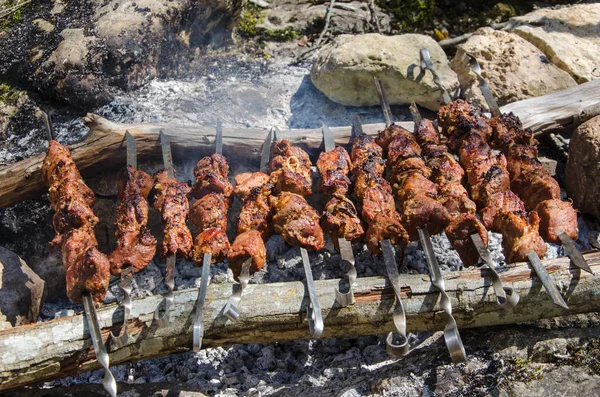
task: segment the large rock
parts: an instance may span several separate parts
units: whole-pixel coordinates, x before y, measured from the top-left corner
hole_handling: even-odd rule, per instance
[[[568,195],[573,199],[574,205],[579,211],[600,217],[600,116],[596,116],[579,126],[573,134],[571,138],[565,178]]]
[[[545,53],[548,59],[557,66],[566,71],[580,83],[586,82],[600,77],[600,17],[600,4],[583,4],[556,9],[544,8],[511,20],[507,29],[512,31],[529,41]]]
[[[432,38],[423,35],[411,34],[388,36],[377,34],[356,35],[340,35],[331,43],[324,47],[314,64],[311,73],[311,80],[315,86],[334,102],[352,106],[370,106],[379,104],[379,98],[373,82],[373,75],[382,81],[390,104],[405,104],[414,101],[430,110],[436,110],[443,104],[441,91],[434,83],[430,72],[423,73],[419,67],[419,52],[421,48],[428,48],[434,65],[447,91],[454,91],[458,85],[456,74],[449,68],[448,61],[443,50]]]
[[[532,44],[515,34],[486,27],[479,30],[464,43],[458,46],[457,53],[450,66],[457,74],[461,87],[466,87],[465,96],[468,99],[481,105],[485,105],[485,100],[479,88],[477,77],[471,70],[470,66],[464,62],[466,52],[476,57],[482,69],[482,73],[488,82],[493,93],[500,106],[520,100],[544,95],[565,89],[577,85],[576,81],[567,73],[549,62],[544,54]]]
[[[45,298],[45,282],[33,272],[21,258],[12,252],[0,246],[0,330],[30,323],[36,321]]]

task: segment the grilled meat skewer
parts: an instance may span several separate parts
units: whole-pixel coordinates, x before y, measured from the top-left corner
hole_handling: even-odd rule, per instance
[[[468,267],[478,263],[480,256],[476,246],[470,236],[475,233],[479,235],[485,248],[487,248],[488,237],[485,227],[476,217],[476,204],[469,198],[468,193],[462,184],[465,172],[453,156],[449,153],[446,145],[441,143],[438,132],[432,122],[427,119],[423,119],[416,127],[414,136],[422,149],[422,153],[426,163],[432,169],[430,179],[439,186],[438,194],[448,214],[448,224],[445,228],[445,232],[453,247],[459,255],[464,266]]]
[[[49,197],[51,205],[55,212],[53,219],[56,235],[52,243],[57,246],[61,246],[63,261],[66,270],[67,294],[70,300],[76,303],[82,303],[84,293],[90,293],[95,303],[103,302],[108,286],[110,274],[110,266],[108,258],[97,249],[98,244],[94,232],[94,226],[98,223],[98,219],[93,213],[91,207],[94,201],[94,194],[84,182],[71,157],[70,150],[53,140],[49,144],[48,153],[42,165],[42,174],[44,183],[49,187],[50,192]]]
[[[321,153],[316,164],[321,177],[320,191],[329,195],[331,199],[326,203],[321,221],[322,227],[330,236],[336,247],[338,247],[338,239],[344,239],[353,242],[360,240],[365,233],[356,209],[351,200],[346,197],[349,192],[351,182],[349,176],[352,166],[350,156],[346,150],[342,147],[335,147],[334,149]]]
[[[186,183],[180,182],[173,178],[169,177],[167,169],[159,170],[154,176],[153,197],[153,206],[161,215],[164,225],[164,237],[161,246],[160,252],[162,257],[166,257],[170,254],[181,255],[189,259],[192,250],[193,242],[192,236],[190,231],[186,224],[189,212],[189,202],[186,195],[192,190]]]
[[[401,218],[396,209],[389,182],[382,177],[385,170],[385,162],[383,158],[383,148],[376,143],[373,138],[365,134],[361,134],[355,140],[352,147],[351,158],[353,166],[352,171],[355,181],[355,195],[361,200],[363,217],[368,224],[366,235],[367,247],[371,253],[378,256],[382,254],[380,242],[386,239],[390,240],[391,244],[405,247],[409,240],[408,235],[401,223]]]
[[[111,273],[118,276],[124,266],[132,266],[136,272],[146,267],[155,255],[157,242],[146,226],[148,219],[148,208],[147,198],[152,187],[152,177],[146,173],[131,166],[127,166],[119,180],[117,197],[119,201],[116,210],[116,229],[115,234],[117,238],[116,249],[108,255],[111,266]]]

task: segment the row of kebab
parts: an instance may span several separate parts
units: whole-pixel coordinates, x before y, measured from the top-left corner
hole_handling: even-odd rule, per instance
[[[508,263],[525,261],[530,250],[543,257],[546,251],[545,241],[560,244],[559,234],[563,232],[577,240],[577,213],[570,202],[561,200],[559,186],[537,159],[537,142],[513,114],[487,119],[480,109],[460,99],[439,109],[438,121],[442,136],[432,121],[423,119],[412,133],[393,123],[374,138],[363,133],[354,140],[350,154],[341,146],[320,155],[316,165],[321,177],[320,192],[330,196],[321,216],[304,198],[312,194],[311,162],[307,153],[287,140],[275,141],[271,149],[270,174],[258,172],[235,175],[235,188],[229,181],[229,166],[224,156],[217,153],[201,159],[194,168],[196,181],[193,187],[168,176],[165,169],[151,176],[128,165],[119,181],[116,214],[116,248],[108,255],[98,252],[94,229],[99,220],[92,212],[94,194],[81,177],[68,149],[55,141],[51,142],[43,166],[43,180],[49,187],[49,199],[55,213],[53,220],[56,236],[51,243],[62,249],[67,276],[67,295],[73,302],[81,303],[83,291],[91,294],[96,302],[103,302],[111,273],[118,276],[124,267],[132,266],[136,272],[142,270],[155,256],[157,241],[146,226],[148,218],[148,195],[165,224],[160,253],[163,258],[172,253],[191,259],[201,267],[204,253],[211,252],[213,262],[227,260],[235,278],[239,277],[242,263],[252,257],[251,273],[262,269],[266,261],[265,241],[273,232],[280,234],[288,244],[314,251],[324,249],[324,231],[336,242],[341,238],[356,243],[364,239],[372,255],[381,255],[380,241],[387,239],[402,247],[418,239],[417,229],[424,228],[432,235],[444,231],[466,267],[477,264],[480,257],[469,236],[477,232],[487,246],[487,230],[501,233],[504,255]],[[226,234],[227,211],[235,194],[243,203],[237,222],[237,236],[231,245]],[[186,222],[189,218],[200,232],[194,240]],[[190,194],[197,199],[191,207],[188,198]]]
[[[164,228],[160,251],[162,257],[179,256],[193,260],[199,267],[207,257],[213,263],[226,259],[235,279],[239,279],[244,264],[250,263],[250,274],[265,267],[267,251],[264,242],[274,233],[280,234],[289,245],[312,251],[323,250],[327,233],[338,250],[342,240],[354,244],[363,241],[374,256],[382,256],[382,241],[387,240],[401,249],[419,238],[419,230],[434,235],[444,231],[465,267],[479,264],[481,253],[471,237],[476,234],[487,248],[488,231],[500,233],[506,263],[525,261],[532,252],[542,259],[546,252],[546,242],[561,244],[561,234],[577,240],[577,213],[569,201],[561,201],[559,185],[538,161],[538,142],[513,113],[487,118],[479,107],[458,98],[439,109],[436,122],[426,119],[418,120],[413,133],[393,123],[373,137],[362,133],[352,139],[350,153],[342,145],[321,153],[316,163],[320,178],[319,192],[329,197],[321,216],[305,199],[312,194],[312,164],[308,153],[284,139],[271,142],[268,172],[249,172],[235,175],[233,187],[229,180],[229,165],[221,152],[202,158],[194,168],[195,182],[192,187],[175,179],[166,169],[151,176],[129,164],[118,182],[118,201],[116,209],[116,247],[108,256],[99,251],[94,229],[99,220],[91,210],[95,195],[84,182],[67,148],[52,139],[42,168],[44,181],[49,187],[49,199],[55,214],[53,220],[56,236],[51,243],[61,248],[66,272],[68,297],[77,304],[87,295],[98,304],[104,300],[111,274],[118,276],[125,270],[141,271],[155,256],[158,241],[147,228],[149,201],[162,218]],[[243,202],[236,226],[237,235],[231,244],[226,233],[228,211],[235,196]],[[188,218],[198,228],[195,239],[187,225]],[[191,206],[190,196],[197,199]]]

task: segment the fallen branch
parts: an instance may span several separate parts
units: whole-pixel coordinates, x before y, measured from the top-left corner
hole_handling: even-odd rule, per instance
[[[596,276],[569,267],[569,258],[548,259],[544,263],[569,305],[568,311],[553,304],[540,282],[526,264],[515,265],[500,273],[504,285],[513,287],[522,299],[512,311],[499,309],[488,277],[482,278],[486,271],[474,270],[447,273],[445,277],[447,290],[452,300],[454,314],[460,328],[468,328],[524,322],[564,315],[597,311],[600,303],[600,251],[584,255]],[[303,282],[296,282],[249,285],[244,291],[240,316],[236,322],[227,321],[221,314],[232,289],[231,284],[214,284],[209,286],[203,318],[205,326],[204,347],[224,346],[233,344],[270,343],[310,338],[305,316],[308,300]],[[0,390],[8,390],[25,385],[98,368],[86,324],[82,314],[42,323],[36,323],[0,332]],[[154,310],[164,299],[159,295],[134,301],[129,325],[130,341],[126,346],[110,354],[111,365],[190,350],[192,343],[193,307],[199,292],[196,288],[176,292],[171,324],[158,330],[153,322]],[[358,278],[355,290],[357,304],[341,309],[335,302],[334,288],[338,286],[339,280],[318,280],[315,284],[325,323],[323,338],[344,337],[385,333],[393,329],[392,318],[394,294],[384,278]],[[437,309],[439,294],[431,285],[428,276],[402,274],[402,297],[406,312],[409,332],[442,330],[446,321],[445,315]],[[121,309],[112,304],[98,310],[99,320],[105,340],[110,331],[119,329],[123,317]]]

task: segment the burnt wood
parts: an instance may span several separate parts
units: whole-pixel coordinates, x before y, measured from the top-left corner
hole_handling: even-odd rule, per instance
[[[70,146],[74,160],[83,176],[88,177],[107,170],[124,167],[126,163],[126,153],[125,130],[129,131],[137,141],[139,160],[160,156],[159,134],[162,129],[171,140],[176,163],[183,156],[193,153],[197,158],[212,154],[214,147],[215,128],[211,127],[158,124],[121,124],[109,121],[97,115],[89,114],[84,120],[90,131],[83,141]],[[525,126],[537,132],[562,128],[572,128],[594,116],[600,114],[600,79],[544,96],[512,103],[501,108],[502,112],[512,112],[519,116]],[[41,167],[45,152],[34,157],[0,168],[0,207],[6,207],[24,200],[36,197],[47,191],[41,180]],[[268,132],[268,129],[223,128],[223,155],[237,157],[242,161],[255,161],[258,168],[261,146]],[[320,129],[299,129],[283,131],[281,135],[306,150],[309,154],[316,155],[321,145],[322,133]],[[351,126],[331,128],[337,145],[347,145],[350,138]],[[384,123],[363,125],[364,132],[373,135],[385,127]],[[398,123],[411,131],[415,128],[413,122]]]
[[[453,312],[460,329],[524,322],[564,315],[597,311],[600,304],[600,251],[583,255],[597,275],[592,275],[570,266],[569,258],[546,259],[544,265],[570,307],[566,310],[554,305],[530,267],[523,263],[511,266],[500,273],[504,285],[513,287],[522,299],[513,310],[498,309],[490,278],[484,269],[445,273],[446,289],[452,300]],[[245,288],[238,321],[232,322],[222,317],[222,311],[232,291],[232,284],[214,284],[209,286],[203,316],[205,327],[204,348],[236,344],[280,342],[310,338],[305,315],[308,302],[304,284],[299,282],[251,284]],[[0,332],[0,390],[7,390],[98,368],[84,315],[79,314],[46,322],[31,324]],[[129,324],[130,340],[124,347],[110,353],[111,365],[190,350],[192,346],[193,309],[198,293],[196,288],[176,291],[171,324],[158,330],[153,320],[155,308],[164,300],[160,295],[134,301]],[[355,290],[356,304],[342,309],[335,303],[335,291],[340,279],[315,281],[318,298],[321,304],[325,325],[323,337],[328,338],[387,333],[393,330],[392,314],[395,293],[383,277],[357,278]],[[438,307],[439,293],[431,284],[428,276],[401,274],[401,294],[406,311],[408,332],[443,330],[447,317]],[[115,303],[97,310],[104,340],[112,329],[116,333],[122,324],[123,312]]]

